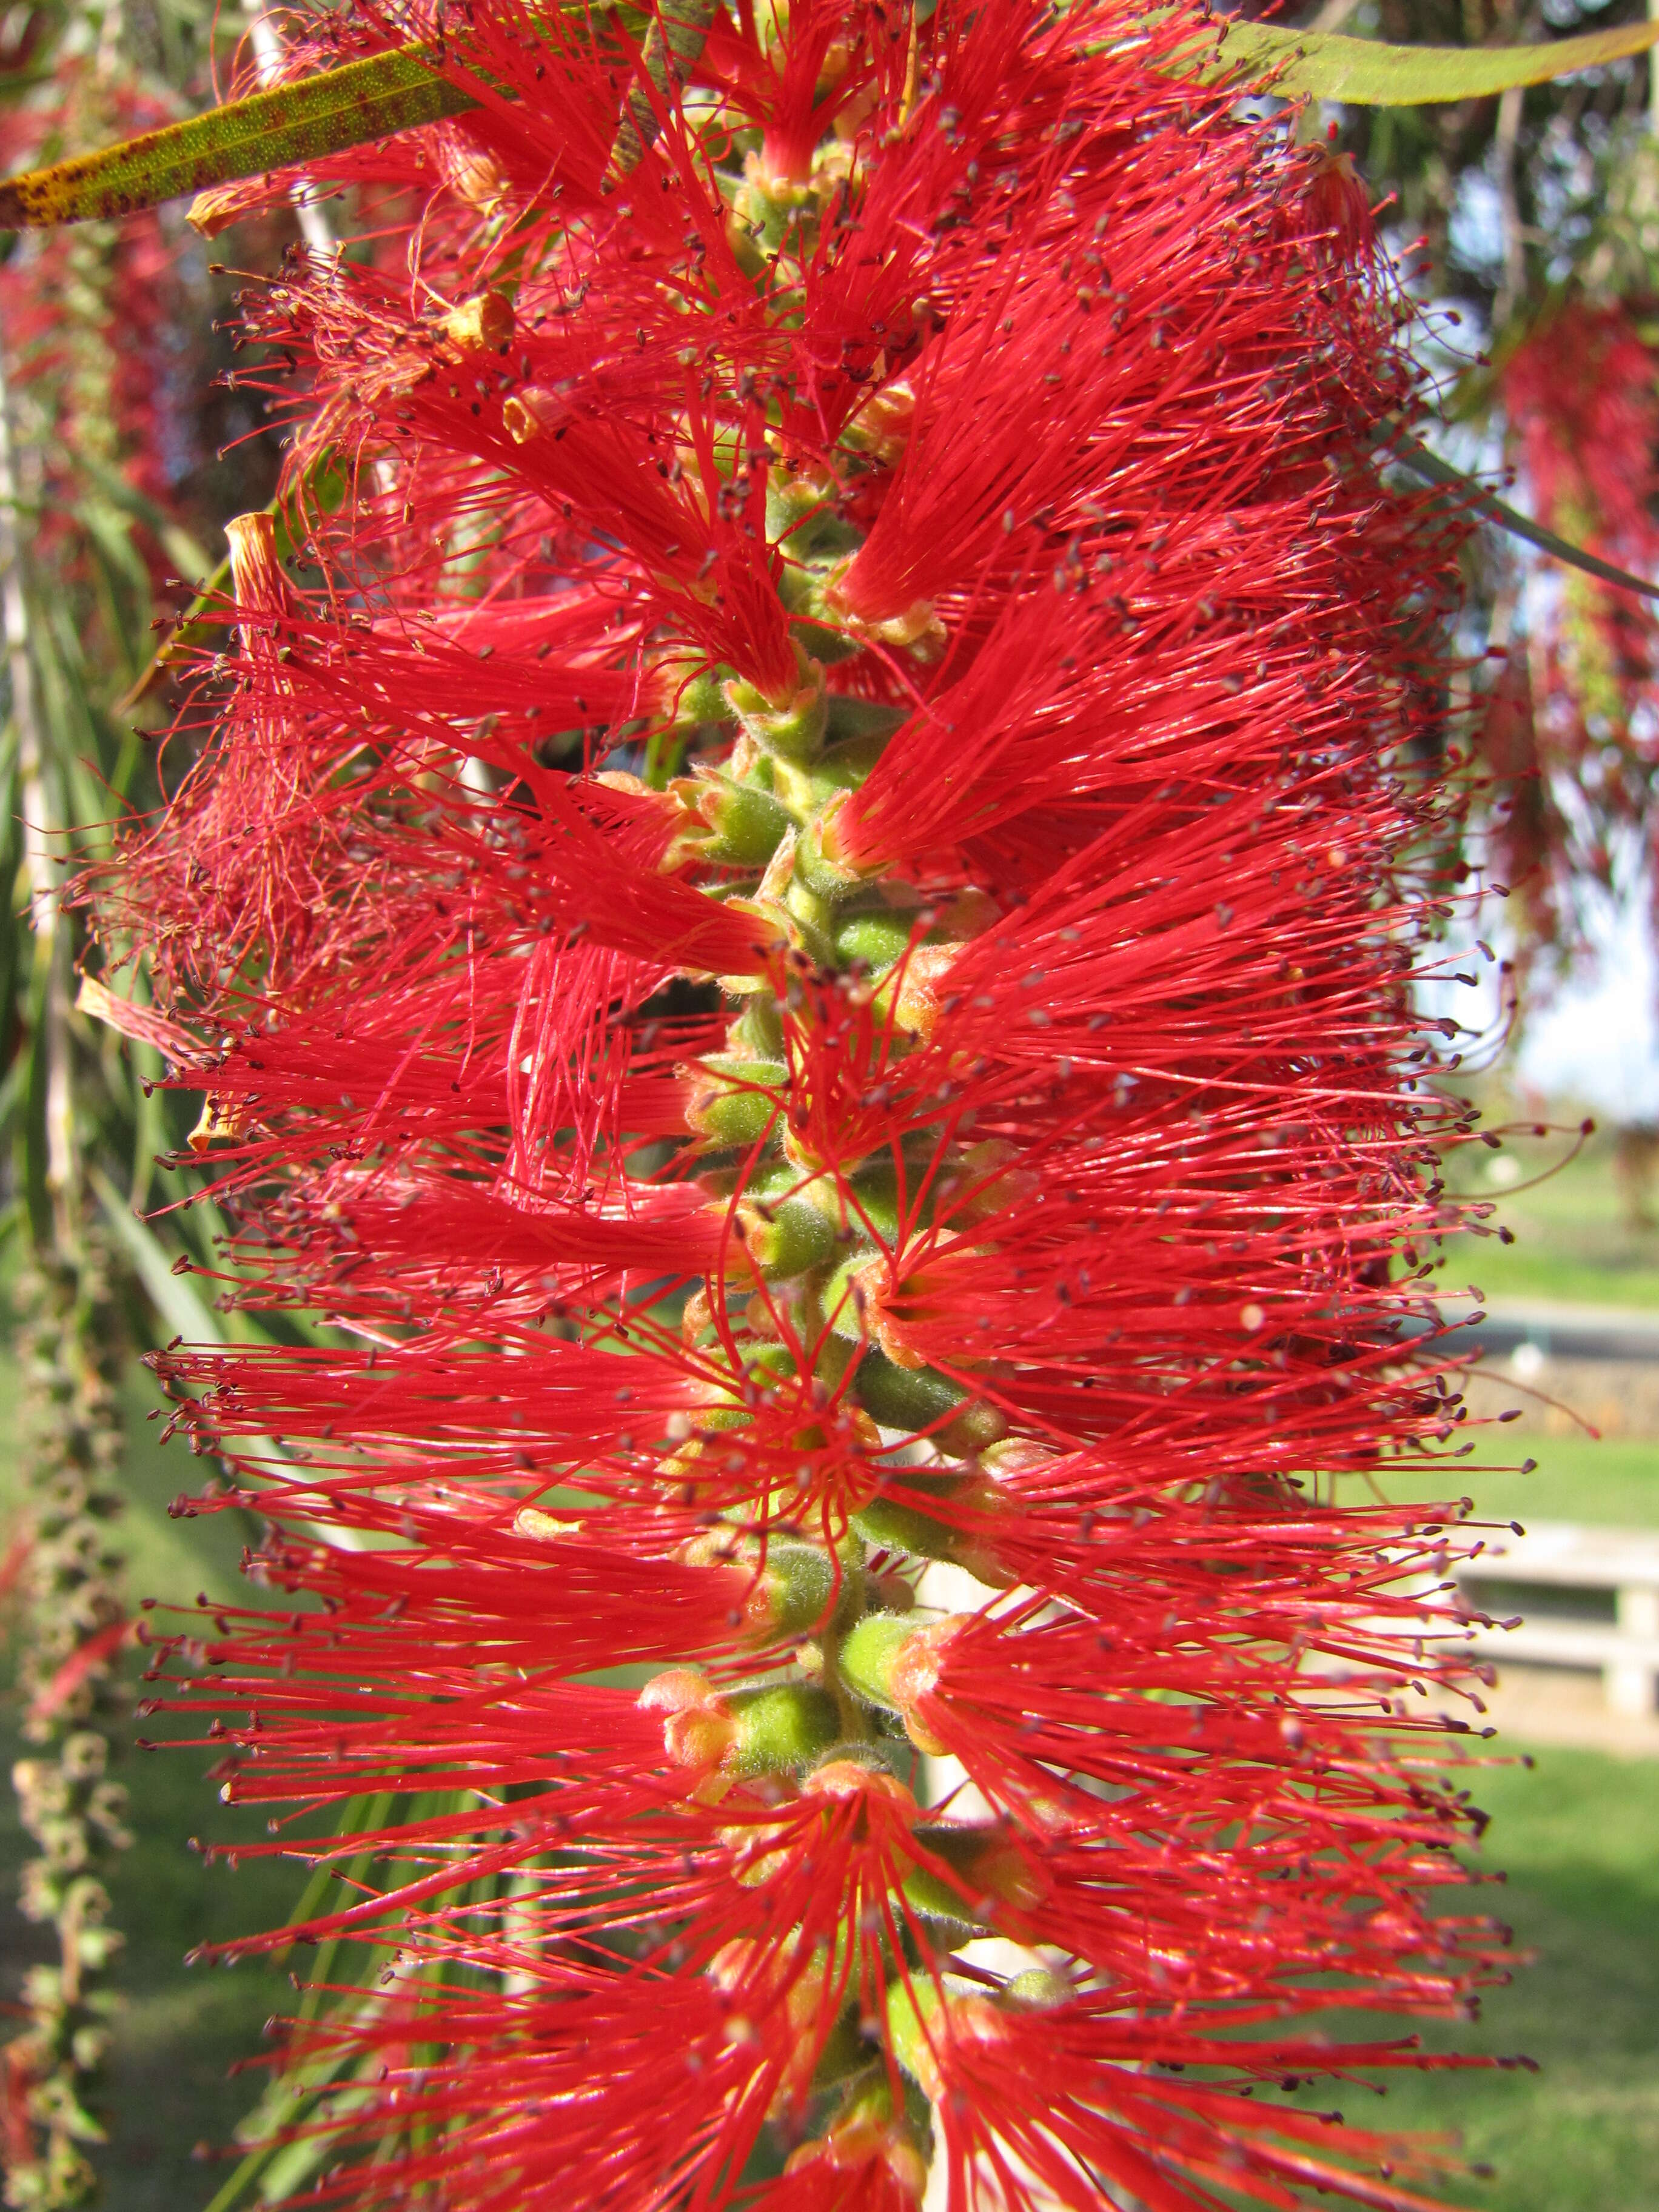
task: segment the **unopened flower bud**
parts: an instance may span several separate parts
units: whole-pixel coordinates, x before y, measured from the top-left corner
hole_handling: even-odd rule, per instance
[[[836,1739],[840,1723],[833,1698],[820,1687],[804,1681],[731,1693],[730,1702],[735,1722],[734,1737],[724,1763],[728,1771],[744,1777],[808,1768]]]
[[[778,468],[769,474],[766,495],[768,541],[781,546],[787,560],[799,563],[830,556],[842,560],[856,548],[857,536],[836,512],[836,485],[830,477],[815,473],[794,473]]]
[[[903,1893],[914,1906],[930,1916],[999,1925],[1005,1933],[1017,1932],[1025,1915],[1041,1901],[1042,1891],[1029,1859],[1007,1826],[941,1821],[920,1825],[913,1831],[916,1846],[943,1867],[919,1863],[904,1877]]]
[[[836,929],[834,942],[837,960],[847,966],[858,960],[877,975],[885,974],[913,948],[916,930],[915,917],[910,913],[887,908],[850,915]]]
[[[778,1097],[787,1082],[787,1071],[783,1062],[719,1056],[707,1060],[695,1074],[686,1112],[687,1125],[694,1131],[726,1146],[754,1145],[765,1133],[779,1112]]]
[[[763,1547],[758,1537],[727,1525],[702,1532],[684,1547],[680,1556],[688,1565],[727,1566],[742,1594],[740,1601],[745,1629],[758,1638],[793,1638],[816,1630],[862,1605],[865,1585],[861,1564],[837,1559],[817,1545],[772,1539]]]
[[[993,1406],[970,1400],[966,1389],[931,1368],[901,1368],[873,1345],[864,1352],[854,1376],[853,1390],[859,1401],[880,1425],[915,1434],[925,1432],[946,1450],[970,1451],[998,1441],[1006,1431],[1006,1420]]]
[[[947,1748],[916,1712],[918,1703],[935,1691],[947,1648],[966,1624],[966,1615],[918,1626],[907,1616],[872,1613],[860,1620],[843,1641],[838,1656],[842,1673],[848,1686],[866,1702],[899,1714],[913,1742],[927,1753],[943,1756]]]
[[[677,779],[669,790],[687,817],[687,826],[679,832],[675,844],[704,860],[727,866],[765,869],[792,826],[791,816],[769,793],[751,782],[739,781],[717,771],[702,770],[696,777]]]
[[[653,1679],[638,1700],[642,1710],[663,1712],[664,1748],[675,1765],[695,1769],[720,1768],[725,1774],[737,1778],[805,1769],[835,1741],[839,1720],[832,1698],[813,1684],[791,1682],[722,1693],[694,1669],[675,1668]]]
[[[828,726],[828,708],[823,668],[802,653],[799,657],[799,681],[797,688],[782,699],[771,699],[750,683],[738,678],[725,686],[727,702],[750,738],[765,751],[793,761],[810,761],[821,750]]]
[[[835,811],[845,803],[845,793],[836,791],[817,818],[805,825],[798,837],[793,865],[796,879],[819,898],[832,905],[843,900],[858,890],[862,880],[856,872],[826,858],[824,842],[827,823]]]
[[[1003,1987],[1003,2002],[1035,2010],[1052,2010],[1070,2001],[1073,1990],[1063,1977],[1046,1968],[1036,1967],[1024,1971],[1011,1978]]]
[[[767,1279],[787,1279],[829,1263],[836,1249],[836,1228],[832,1219],[817,1206],[799,1199],[772,1206],[746,1199],[739,1203],[738,1215],[751,1266]]]
[[[994,1492],[975,1475],[906,1468],[894,1472],[890,1486],[854,1512],[852,1523],[865,1541],[879,1549],[900,1552],[915,1558],[938,1559],[961,1565],[978,1579],[994,1586],[1005,1585],[1013,1579],[995,1559],[982,1533],[964,1528],[948,1515],[967,1508],[980,1511],[995,1505]]]

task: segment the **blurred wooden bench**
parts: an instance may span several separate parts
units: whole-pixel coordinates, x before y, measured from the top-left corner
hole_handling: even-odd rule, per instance
[[[1547,1522],[1530,1524],[1525,1534],[1496,1539],[1477,1559],[1458,1564],[1455,1571],[1467,1602],[1483,1613],[1522,1615],[1516,1626],[1477,1628],[1474,1645],[1482,1657],[1496,1662],[1600,1671],[1607,1709],[1622,1716],[1650,1717],[1659,1705],[1659,1533]],[[1563,1612],[1528,1615],[1525,1593],[1542,1589],[1610,1597],[1613,1618],[1607,1620]]]

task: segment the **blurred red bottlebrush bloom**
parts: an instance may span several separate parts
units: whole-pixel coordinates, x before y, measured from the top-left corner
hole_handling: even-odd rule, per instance
[[[1426,1902],[1468,1879],[1449,1849],[1478,1826],[1433,1691],[1468,1691],[1445,1522],[1382,1502],[1391,1466],[1455,1434],[1444,1352],[1404,1341],[1449,1212],[1433,1164],[1469,1127],[1413,1000],[1458,823],[1418,763],[1434,752],[1462,526],[1382,477],[1370,425],[1416,404],[1389,277],[1289,137],[1168,73],[1200,20],[1006,0],[909,16],[801,0],[781,20],[685,4],[670,39],[480,5],[445,47],[478,113],[351,161],[414,199],[402,249],[250,290],[247,331],[296,361],[295,471],[343,456],[355,493],[309,545],[327,581],[301,589],[255,520],[234,531],[236,629],[199,687],[218,717],[204,753],[100,888],[106,943],[146,946],[179,1085],[207,1093],[196,1143],[238,1222],[220,1271],[226,1299],[327,1323],[300,1347],[173,1347],[155,1359],[196,1444],[233,1457],[273,1529],[249,1565],[283,1609],[212,1611],[157,1660],[160,1700],[213,1713],[227,1795],[290,1812],[269,1849],[380,1866],[307,1931],[398,1945],[395,1989],[293,2029],[278,2063],[349,2075],[310,2203],[644,2206],[1286,2205],[1303,2185],[1401,2207],[1433,2159],[1252,2092],[1425,2063],[1411,2036],[1344,2045],[1336,2013],[1455,2014],[1496,1971],[1502,1931]],[[354,1826],[376,1793],[430,1792],[406,1814]]]
[[[1576,902],[1584,880],[1608,881],[1620,842],[1650,818],[1649,797],[1659,762],[1659,723],[1653,704],[1659,679],[1659,623],[1650,603],[1568,568],[1554,573],[1541,620],[1510,651],[1509,669],[1493,692],[1483,750],[1504,802],[1493,856],[1495,867],[1524,889],[1541,943],[1577,950]],[[1654,356],[1624,305],[1571,298],[1533,330],[1502,367],[1499,388],[1534,510],[1545,525],[1641,578],[1659,574],[1659,394]],[[1573,788],[1571,807],[1549,789],[1554,777]]]
[[[88,553],[82,514],[89,471],[118,474],[169,522],[179,518],[180,483],[199,462],[198,431],[191,418],[191,360],[180,289],[159,214],[147,210],[115,233],[66,229],[23,239],[0,268],[0,327],[3,327],[9,376],[21,397],[30,471],[30,557],[75,587],[90,580],[97,566]],[[0,161],[7,170],[27,164],[58,142],[147,130],[173,119],[155,100],[82,61],[59,58],[53,72],[55,97],[48,106],[9,108],[0,120]],[[174,562],[161,544],[155,514],[140,507],[134,515],[135,541],[156,586]]]

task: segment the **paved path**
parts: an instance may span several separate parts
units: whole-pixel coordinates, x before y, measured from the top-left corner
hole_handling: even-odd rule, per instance
[[[1488,1305],[1485,1319],[1468,1332],[1472,1340],[1494,1354],[1511,1353],[1522,1344],[1532,1344],[1548,1358],[1659,1363],[1659,1312],[1605,1306],[1567,1304],[1540,1301],[1504,1300]]]

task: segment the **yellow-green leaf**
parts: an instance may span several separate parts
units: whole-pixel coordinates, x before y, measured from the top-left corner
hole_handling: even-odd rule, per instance
[[[0,230],[43,227],[126,214],[182,195],[317,159],[465,111],[477,104],[468,94],[436,76],[430,50],[410,46],[358,60],[295,83],[273,87],[174,125],[0,183]]]
[[[1659,22],[1646,21],[1571,38],[1519,46],[1450,47],[1394,46],[1335,33],[1315,34],[1233,18],[1205,40],[1182,66],[1206,83],[1228,82],[1288,96],[1307,94],[1360,106],[1402,106],[1444,103],[1498,94],[1510,88],[1539,84],[1645,52],[1659,41]]]

